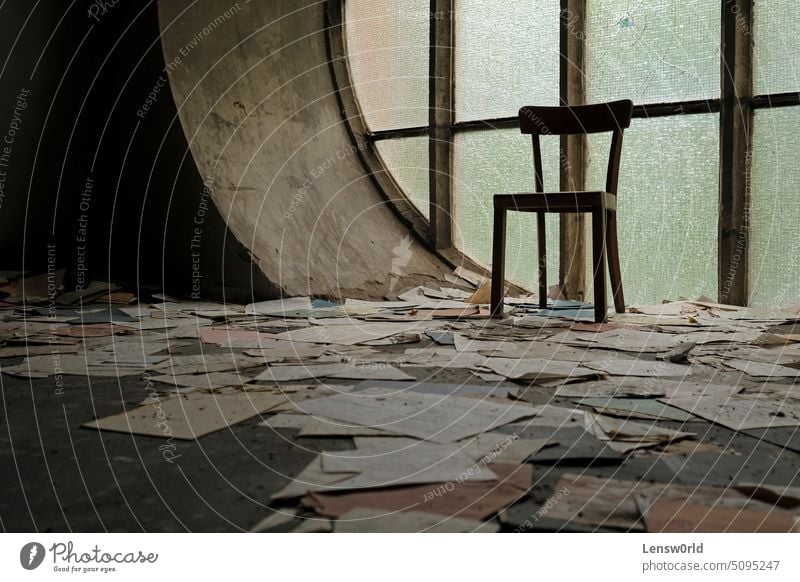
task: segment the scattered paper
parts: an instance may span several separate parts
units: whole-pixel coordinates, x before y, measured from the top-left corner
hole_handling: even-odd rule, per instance
[[[461,479],[465,481],[496,481],[497,477],[489,468],[478,469],[474,460],[462,452],[458,444],[440,444],[417,441],[406,443],[404,439],[372,437],[362,437],[357,443],[357,450],[322,453],[322,470],[326,473],[357,473],[358,475],[337,483],[337,488],[366,488],[453,481]]]
[[[772,364],[757,362],[726,359],[722,363],[728,367],[745,373],[751,376],[758,377],[769,377],[792,378],[800,377],[800,370],[776,364]]]
[[[103,430],[168,438],[191,440],[231,426],[267,411],[284,402],[284,397],[272,394],[248,393],[221,395],[192,392],[185,395],[178,395],[162,399],[151,399],[150,403],[128,411],[86,423],[82,426]]]
[[[793,514],[777,510],[761,510],[736,507],[718,507],[696,504],[681,500],[657,499],[645,506],[643,513],[648,532],[673,533],[783,533],[800,532],[800,520]]]
[[[565,474],[555,486],[555,492],[569,491],[569,495],[554,496],[543,505],[549,507],[548,517],[574,523],[609,529],[628,531],[644,531],[645,528],[636,499],[644,495],[657,499],[667,498],[699,502],[709,506],[723,501],[735,504],[739,507],[746,507],[749,501],[745,496],[731,489],[674,485],[636,481],[629,481]]]
[[[650,425],[632,421],[613,418],[602,415],[585,413],[585,429],[620,453],[626,453],[637,449],[657,446],[670,443],[677,440],[693,437],[694,433],[678,431],[650,424]]]
[[[494,533],[499,531],[499,525],[495,522],[483,522],[476,520],[450,516],[445,516],[418,511],[401,511],[389,512],[378,509],[355,508],[340,516],[334,525],[334,531],[338,533],[378,533],[382,532],[401,533]]]
[[[789,403],[774,399],[763,399],[723,394],[719,396],[707,395],[698,397],[693,395],[683,397],[675,396],[659,399],[663,402],[715,423],[737,431],[761,428],[784,427],[795,427],[800,426],[800,403]]]
[[[240,375],[226,372],[213,372],[208,374],[186,375],[154,375],[147,377],[153,382],[161,383],[183,388],[204,389],[210,389],[231,386],[240,386],[248,382],[251,379]]]
[[[294,298],[289,298],[259,302],[247,305],[244,312],[249,315],[260,315],[292,310],[307,309],[313,308],[310,297],[296,297]]]
[[[398,369],[391,366],[355,365],[348,363],[337,363],[335,364],[303,365],[288,365],[272,366],[257,376],[255,380],[261,382],[288,382],[316,378],[361,379],[390,380],[413,380],[413,377]]]
[[[583,363],[586,367],[612,375],[619,376],[656,377],[681,377],[690,375],[691,371],[689,366],[688,366],[661,361],[653,362],[634,360],[610,359],[603,361],[590,361]]]
[[[497,481],[481,482],[466,481],[399,487],[388,489],[334,494],[322,493],[311,493],[303,499],[303,504],[322,515],[338,518],[356,508],[377,509],[389,512],[410,510],[469,519],[484,520],[509,506],[528,493],[532,479],[532,469],[530,465],[518,465],[497,463],[491,466],[497,477]]]
[[[533,415],[531,407],[517,404],[502,404],[458,397],[446,397],[389,389],[372,388],[361,391],[310,401],[303,406],[308,413],[340,421],[383,430],[397,434],[440,443],[454,442]]]
[[[587,368],[578,363],[547,360],[518,360],[502,358],[487,358],[482,366],[488,370],[512,380],[522,380],[538,382],[562,378],[576,378],[580,377],[589,378],[598,376],[597,372]]]
[[[589,397],[574,401],[578,404],[591,407],[596,411],[607,415],[658,420],[671,420],[681,422],[687,422],[694,419],[693,415],[680,409],[655,400],[639,398],[635,399],[623,398]]]

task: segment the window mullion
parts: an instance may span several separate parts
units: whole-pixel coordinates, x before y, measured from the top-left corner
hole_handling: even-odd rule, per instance
[[[560,37],[560,97],[562,105],[580,105],[585,103],[585,54],[586,0],[561,0]],[[579,213],[560,215],[559,282],[562,294],[568,299],[584,299],[586,295],[586,255],[585,216]],[[585,136],[561,136],[561,144],[563,155],[560,159],[560,185],[562,191],[576,191],[585,190],[588,171],[587,141]]]
[[[453,144],[452,126],[455,120],[454,109],[454,76],[453,72],[454,20],[453,0],[430,0],[430,74],[429,109],[430,197],[431,244],[437,249],[448,249],[453,246],[452,235],[453,230],[452,203],[452,166]]]
[[[720,150],[720,199],[718,230],[719,243],[718,260],[718,291],[720,303],[746,305],[748,301],[748,234],[750,214],[749,208],[753,113],[749,103],[753,92],[753,75],[752,60],[753,0],[723,0],[722,4]]]

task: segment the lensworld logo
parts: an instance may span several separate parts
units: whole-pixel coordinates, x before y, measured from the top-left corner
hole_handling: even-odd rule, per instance
[[[45,549],[42,544],[35,542],[30,542],[23,546],[20,552],[20,562],[23,568],[27,570],[32,570],[41,565],[45,557]]]

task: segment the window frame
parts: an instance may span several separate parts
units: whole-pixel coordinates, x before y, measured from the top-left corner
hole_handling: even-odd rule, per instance
[[[329,55],[338,97],[346,124],[368,173],[402,220],[445,261],[487,274],[487,270],[455,248],[453,236],[453,144],[456,133],[519,127],[517,116],[455,122],[454,35],[455,0],[430,0],[429,125],[370,132],[366,125],[353,88],[348,65],[344,13],[346,0],[327,0],[326,21]],[[755,0],[719,0],[721,12],[720,41],[720,97],[712,99],[634,105],[634,118],[644,118],[711,113],[719,115],[720,129],[717,291],[720,303],[747,305],[749,296],[748,231],[750,212],[754,114],[757,109],[800,105],[800,92],[754,95],[753,42]],[[377,141],[413,136],[427,136],[429,140],[429,219],[424,216],[401,190],[375,148]],[[591,0],[560,0],[560,103],[576,105],[585,103],[584,73],[585,69],[586,7]],[[566,298],[581,299],[586,287],[585,265],[587,247],[584,216],[571,213],[560,218],[559,283]],[[588,161],[585,138],[581,136],[561,136],[561,146],[568,162],[561,167],[561,189],[585,189]]]

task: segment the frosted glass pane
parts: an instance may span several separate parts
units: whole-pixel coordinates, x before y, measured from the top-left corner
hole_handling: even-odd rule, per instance
[[[771,110],[756,111],[752,176],[752,216],[750,228],[750,303],[757,306],[782,307],[800,303],[800,239],[796,229],[800,221],[800,174],[797,170],[800,147],[800,108],[793,107]]]
[[[458,120],[484,119],[516,115],[520,107],[527,105],[559,105],[559,0],[517,0],[510,2],[498,2],[494,0],[457,0],[456,5],[456,23],[455,85],[456,115]]]
[[[671,0],[667,1],[589,0],[587,7],[587,95],[590,103],[626,98],[638,103],[650,103],[712,98],[719,96],[720,62],[720,0]]]
[[[368,127],[373,131],[406,127],[423,126],[428,124],[429,41],[429,2],[422,0],[347,0],[345,7],[346,37],[351,78]]]
[[[713,298],[717,297],[717,255],[719,127],[717,115],[674,116],[650,119],[635,119],[626,134],[623,148],[618,197],[618,230],[623,284],[627,303],[656,303],[681,296],[691,298],[705,295]],[[604,189],[609,139],[602,135],[590,136],[590,188]]]
[[[457,247],[480,264],[488,266],[491,261],[493,217],[493,194],[529,192],[535,189],[530,136],[521,136],[517,129],[462,132],[455,136],[454,191],[455,241]],[[506,279],[535,290],[538,286],[536,214],[510,212],[507,227]],[[559,190],[559,138],[552,137],[542,142],[545,189]],[[559,223],[558,216],[554,214],[547,216],[548,284],[558,284],[558,255]]]
[[[756,94],[765,94],[796,91],[800,90],[800,66],[797,56],[800,51],[800,21],[797,17],[798,0],[759,0],[755,6],[755,41],[754,68],[755,72],[754,87]]]
[[[376,141],[376,147],[387,169],[392,175],[401,189],[421,212],[427,217],[429,216],[429,154],[428,145],[429,141],[427,137],[411,137]]]

